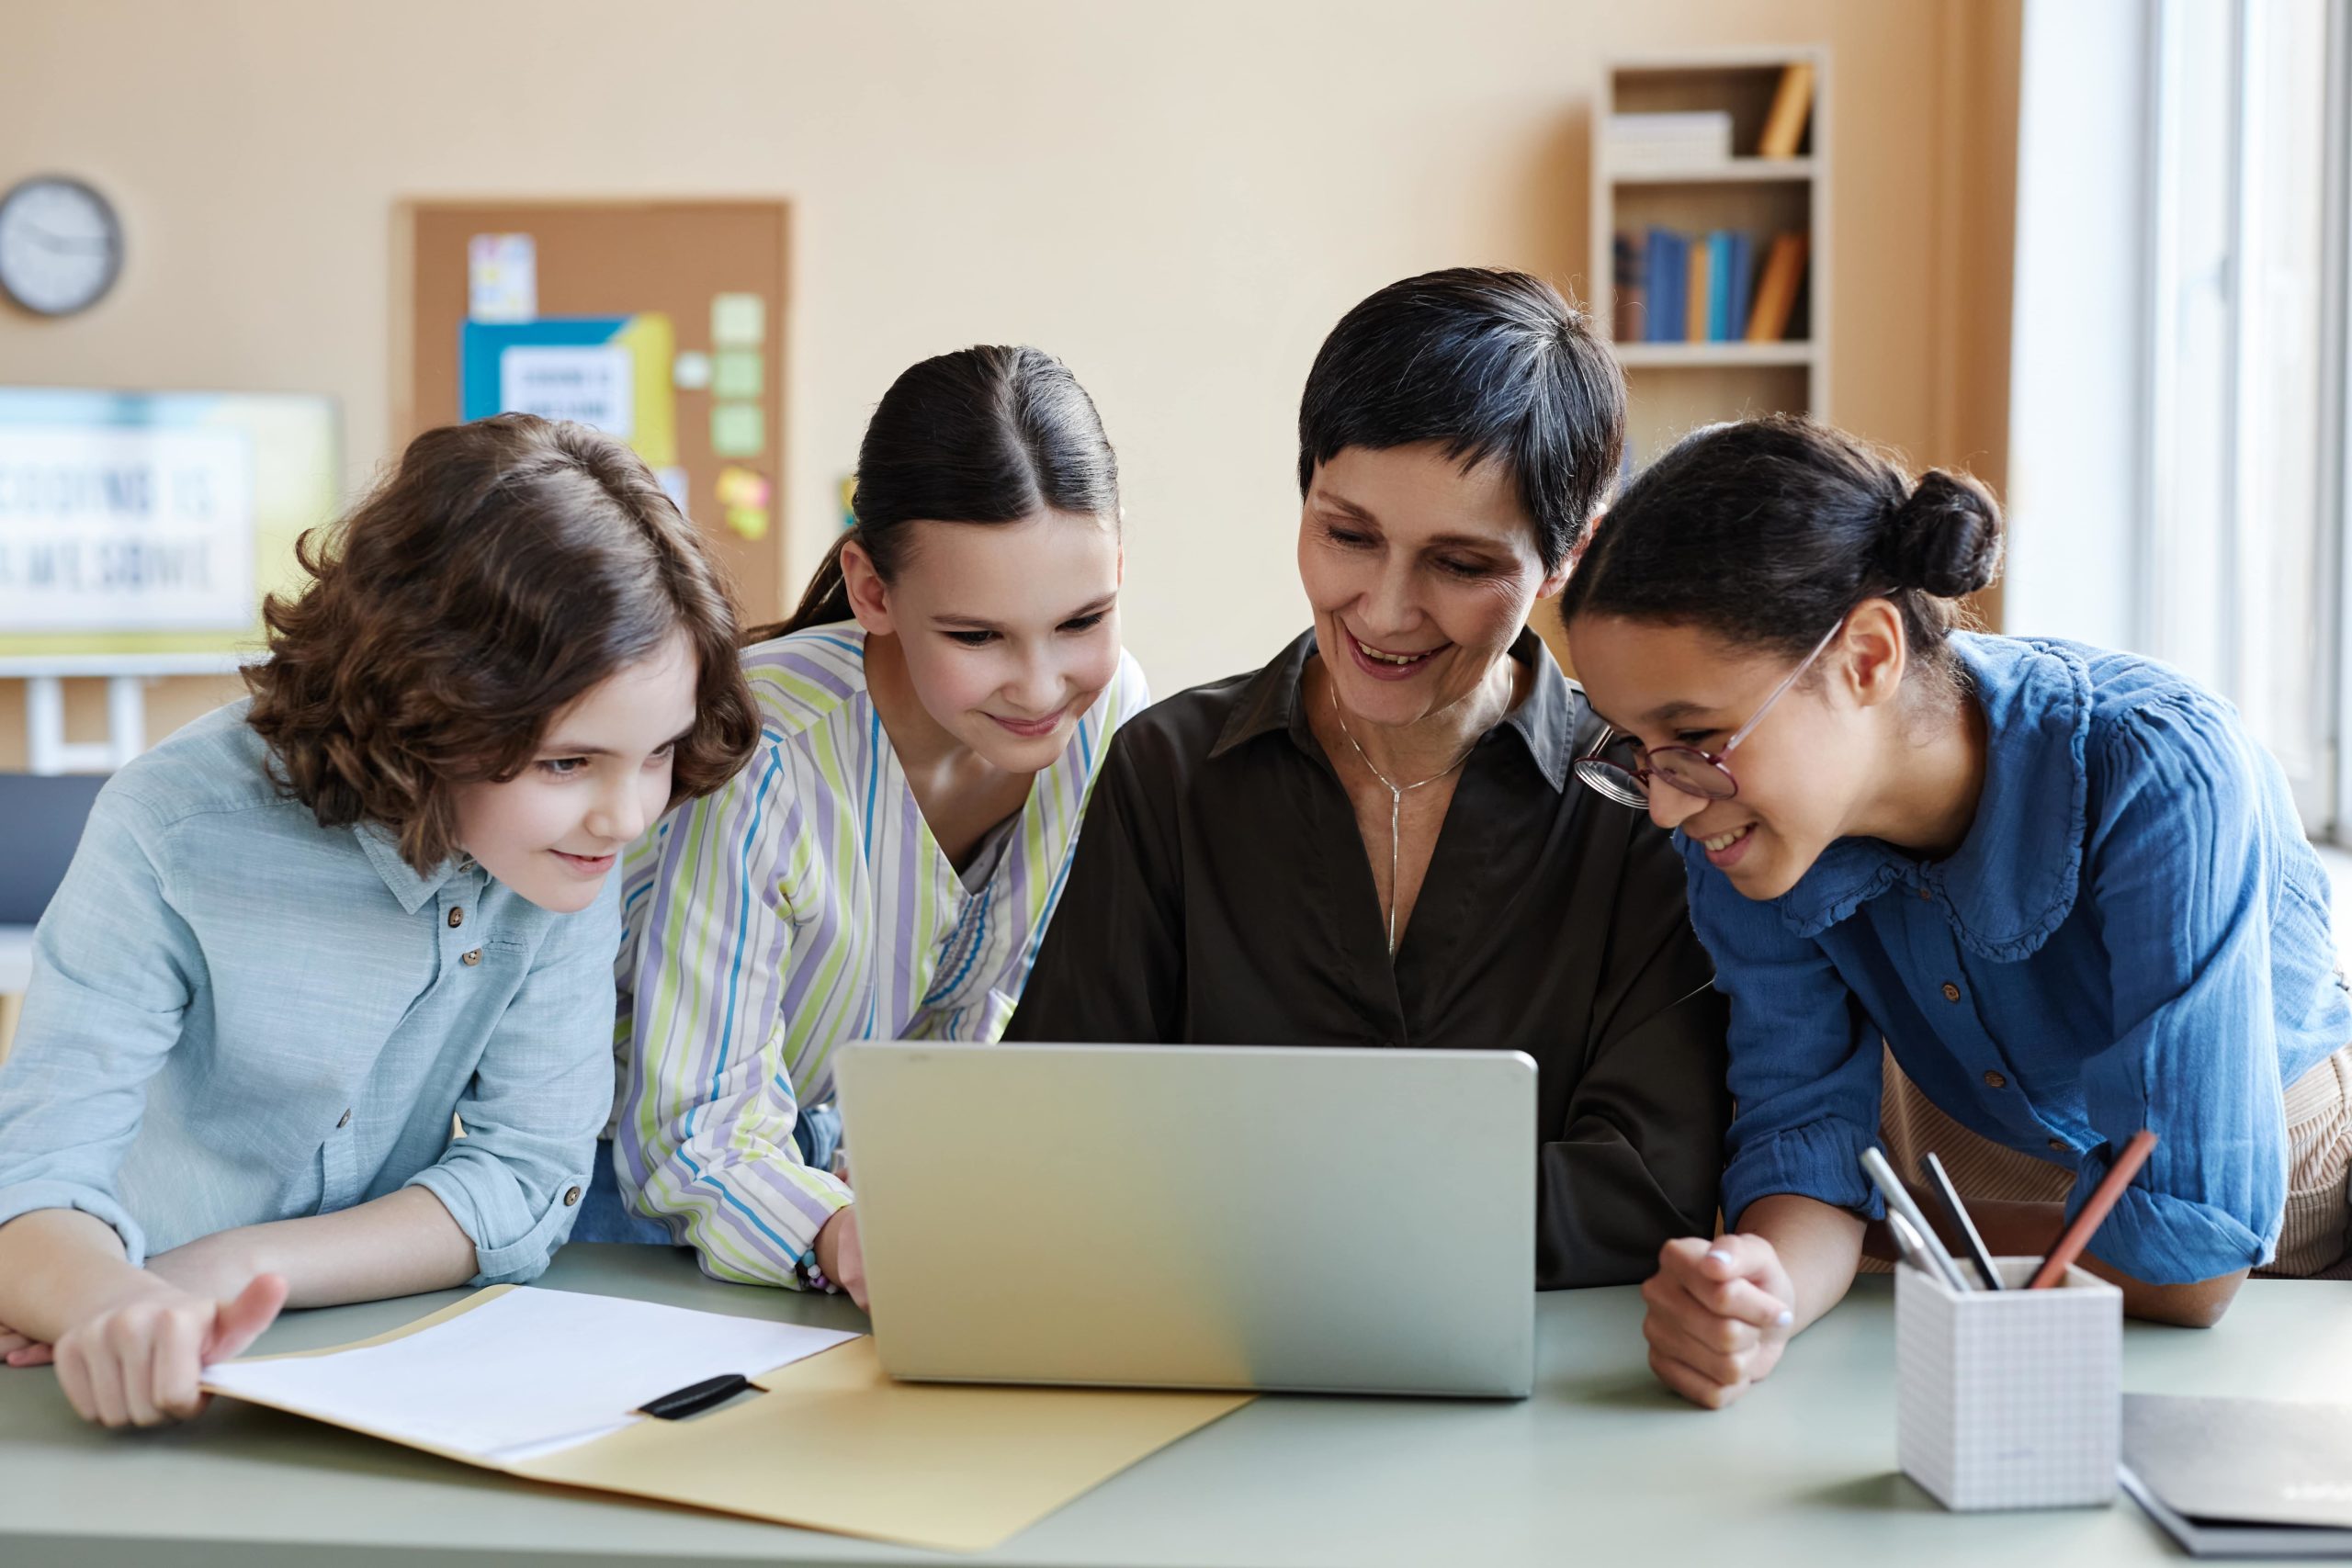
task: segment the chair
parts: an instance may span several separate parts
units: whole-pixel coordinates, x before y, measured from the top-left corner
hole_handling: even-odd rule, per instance
[[[0,773],[0,1058],[5,1058],[13,1031],[17,998],[28,984],[32,960],[32,931],[69,866],[97,792],[106,782],[104,775],[41,775]]]

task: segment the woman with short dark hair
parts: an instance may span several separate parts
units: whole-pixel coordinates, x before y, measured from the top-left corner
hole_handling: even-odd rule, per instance
[[[1606,349],[1555,289],[1525,274],[1457,268],[1383,288],[1346,315],[1317,355],[1301,406],[1299,564],[1314,625],[1265,668],[1164,701],[1120,732],[1091,799],[1068,886],[1008,1039],[1517,1049],[1539,1063],[1537,1282],[1545,1287],[1636,1280],[1650,1272],[1661,1242],[1712,1222],[1724,1120],[1722,1004],[1685,917],[1682,875],[1667,836],[1570,786],[1568,762],[1597,724],[1527,622],[1539,602],[1560,592],[1571,553],[1616,473],[1623,439],[1623,381]],[[1444,1160],[1405,1126],[1396,1134],[1414,1159]]]

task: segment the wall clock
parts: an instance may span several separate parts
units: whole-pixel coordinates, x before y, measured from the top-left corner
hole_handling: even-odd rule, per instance
[[[121,226],[112,206],[91,186],[65,176],[43,175],[24,180],[0,197],[0,289],[23,309],[43,315],[64,317],[90,307],[110,289],[120,271],[123,251]]]

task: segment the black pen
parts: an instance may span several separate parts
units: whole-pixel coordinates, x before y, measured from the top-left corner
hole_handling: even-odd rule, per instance
[[[1950,1218],[1965,1241],[1973,1265],[1988,1290],[1997,1292],[2005,1288],[1994,1260],[1937,1155],[1928,1151],[1922,1160],[1924,1172]]]

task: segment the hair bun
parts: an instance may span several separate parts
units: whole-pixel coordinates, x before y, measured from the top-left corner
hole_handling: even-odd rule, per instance
[[[1920,478],[1906,498],[1889,511],[1877,552],[1879,565],[1897,588],[1918,590],[1939,598],[1956,598],[1988,586],[1997,575],[2002,548],[2003,524],[1998,505],[1983,485],[1972,478],[1932,469]]]

